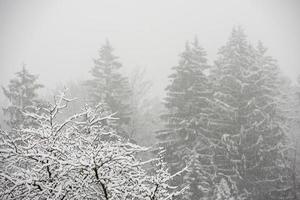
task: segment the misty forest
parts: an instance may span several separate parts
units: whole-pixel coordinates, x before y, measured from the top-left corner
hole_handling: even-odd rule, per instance
[[[64,82],[52,90],[44,90],[49,87],[40,77],[40,73],[30,69],[30,63],[19,64],[15,74],[11,74],[1,90],[4,99],[1,104],[0,123],[0,199],[7,200],[11,199],[40,200],[48,199],[63,200],[97,199],[106,200],[263,200],[279,199],[294,200],[300,199],[300,77],[298,82],[285,75],[276,57],[272,57],[263,41],[251,41],[247,35],[247,29],[241,25],[231,25],[231,31],[222,33],[226,39],[220,43],[215,58],[211,60],[199,37],[189,38],[182,42],[182,49],[177,52],[176,65],[170,67],[167,85],[161,85],[164,89],[162,94],[153,93],[153,80],[147,74],[147,69],[143,67],[135,67],[131,73],[124,73],[122,58],[116,52],[119,44],[112,39],[101,38],[102,42],[95,51],[98,55],[92,59],[93,65],[81,67],[89,75],[82,80]]]

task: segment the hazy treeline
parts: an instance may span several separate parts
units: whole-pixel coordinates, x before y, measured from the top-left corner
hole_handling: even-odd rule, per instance
[[[291,83],[282,73],[275,59],[270,56],[261,41],[256,44],[249,42],[242,28],[238,27],[233,29],[228,39],[220,49],[214,63],[209,63],[205,51],[196,38],[186,44],[179,57],[178,64],[172,68],[164,100],[150,94],[151,81],[145,79],[146,70],[137,67],[130,76],[124,76],[120,71],[122,63],[114,53],[113,48],[107,40],[99,50],[98,57],[94,59],[94,66],[89,70],[91,77],[87,80],[67,83],[64,88],[60,87],[52,94],[47,94],[45,99],[37,94],[41,88],[45,87],[35,74],[23,66],[2,90],[9,104],[2,107],[3,111],[0,141],[0,190],[0,197],[6,199],[146,199],[154,200],[181,199],[191,200],[200,199],[300,199],[300,165],[298,159],[300,152],[298,131],[300,127],[300,85]]]

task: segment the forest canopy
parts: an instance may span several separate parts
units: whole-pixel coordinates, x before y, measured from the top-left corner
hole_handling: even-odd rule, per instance
[[[291,84],[290,80],[284,76],[276,59],[269,55],[267,49],[262,42],[253,43],[249,41],[242,27],[234,27],[229,37],[219,49],[213,64],[209,62],[206,52],[197,38],[187,42],[169,76],[169,83],[165,87],[165,97],[150,95],[152,83],[145,76],[145,71],[141,68],[136,68],[131,75],[125,75],[122,71],[122,60],[117,56],[111,43],[107,40],[99,50],[93,66],[89,68],[90,78],[83,81],[69,83],[43,98],[38,91],[45,86],[35,73],[29,71],[24,64],[16,75],[1,89],[7,100],[8,105],[1,105],[2,109],[0,132],[0,199],[54,199],[161,200],[182,199],[186,200],[203,199],[229,200],[294,199],[300,198],[300,166],[299,161],[300,149],[297,144],[300,138],[297,130],[299,129],[300,88],[299,84]]]

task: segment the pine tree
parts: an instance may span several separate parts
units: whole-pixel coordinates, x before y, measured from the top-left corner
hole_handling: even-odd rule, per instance
[[[187,165],[191,167],[185,175],[177,178],[176,185],[185,182],[190,183],[190,188],[187,192],[187,198],[190,199],[198,198],[204,195],[204,191],[199,190],[198,184],[200,183],[203,187],[210,187],[209,181],[203,171],[210,170],[207,166],[201,173],[198,169],[200,160],[207,159],[209,142],[204,140],[201,133],[206,126],[209,113],[209,106],[210,102],[209,97],[211,95],[209,79],[205,72],[209,69],[209,65],[207,64],[206,53],[198,43],[197,39],[191,44],[186,44],[185,51],[181,54],[178,66],[173,68],[173,74],[169,77],[171,81],[170,85],[166,88],[167,94],[165,101],[165,105],[167,109],[167,113],[162,116],[166,123],[166,129],[159,132],[158,137],[160,140],[160,145],[166,148],[165,159],[168,162],[171,172],[177,171]],[[203,157],[199,155],[202,153]]]
[[[87,81],[86,83],[88,87],[90,100],[93,105],[96,105],[103,102],[112,113],[116,113],[115,117],[119,118],[119,126],[128,124],[130,120],[130,113],[129,98],[131,93],[128,80],[126,77],[122,76],[119,70],[122,66],[117,57],[113,55],[113,48],[107,40],[106,44],[102,46],[99,52],[99,58],[95,59],[94,62],[95,64],[91,71],[92,79]]]
[[[214,98],[214,114],[210,122],[210,128],[214,133],[211,137],[219,139],[215,149],[214,162],[217,170],[215,180],[216,185],[222,180],[227,182],[231,195],[229,198],[239,199],[288,199],[290,188],[288,183],[289,179],[286,160],[285,131],[283,127],[284,119],[279,109],[280,92],[278,88],[280,83],[280,71],[275,61],[270,57],[265,55],[266,50],[261,44],[256,48],[252,47],[248,42],[246,36],[241,28],[235,28],[232,33],[227,44],[220,49],[219,54],[215,69],[213,72],[215,89]]]
[[[296,200],[300,195],[300,162],[299,158],[300,152],[299,144],[300,138],[299,130],[300,126],[300,76],[298,76],[297,83],[297,84],[293,89],[292,87],[294,95],[290,95],[293,97],[293,104],[289,100],[290,105],[293,105],[293,108],[291,112],[293,117],[292,127],[291,134],[292,139],[294,148],[291,159],[293,168],[293,173],[292,177],[295,194],[294,195]]]
[[[37,97],[37,90],[43,87],[41,84],[37,83],[38,76],[30,73],[23,64],[22,70],[16,73],[16,78],[12,79],[9,84],[7,88],[2,87],[4,95],[6,96],[9,101],[9,106],[3,109],[4,115],[7,116],[6,124],[11,128],[20,128],[20,126],[26,127],[31,122],[24,118],[23,111],[31,109],[32,104],[41,104],[41,101]]]
[[[299,197],[300,182],[299,179],[299,165],[300,167],[299,156],[299,130],[300,125],[299,116],[299,103],[300,103],[299,99],[300,95],[299,84],[299,77],[296,85],[292,84],[291,80],[286,77],[283,81],[281,88],[284,97],[281,104],[282,109],[285,113],[288,119],[287,128],[288,126],[288,134],[290,149],[289,157],[291,174],[291,182],[293,189],[293,194],[295,200]]]

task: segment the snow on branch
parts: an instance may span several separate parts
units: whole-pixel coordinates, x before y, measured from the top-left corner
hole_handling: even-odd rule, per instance
[[[153,200],[170,199],[183,193],[185,189],[174,187],[168,184],[172,178],[187,169],[182,170],[175,174],[170,175],[165,165],[159,157],[143,162],[137,159],[137,153],[149,150],[148,149],[126,141],[106,121],[115,120],[114,114],[106,113],[99,106],[95,108],[85,107],[82,113],[76,114],[68,118],[61,123],[57,118],[57,114],[63,111],[72,100],[65,97],[62,92],[55,100],[53,105],[51,105],[41,113],[35,113],[25,112],[26,116],[34,120],[34,126],[17,130],[11,133],[0,131],[0,156],[1,160],[0,175],[0,199],[92,199],[121,200],[145,199]],[[155,165],[153,173],[145,170],[144,165],[148,163]]]

